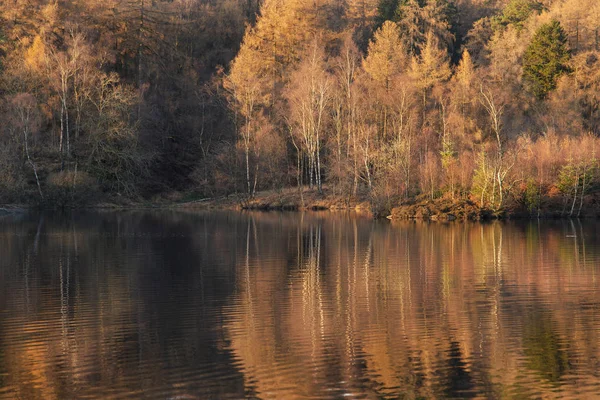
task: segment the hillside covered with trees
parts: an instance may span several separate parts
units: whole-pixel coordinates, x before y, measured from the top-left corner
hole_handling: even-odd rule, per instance
[[[600,128],[600,3],[593,0],[109,0],[5,0],[0,7],[0,201],[60,206],[123,198],[139,201],[163,198],[179,200],[187,196],[212,197],[236,193],[251,197],[258,191],[300,187],[337,197],[366,199],[382,211],[414,198],[466,200],[495,211],[510,207],[535,211],[553,204],[569,215],[594,202],[600,183],[598,155]]]

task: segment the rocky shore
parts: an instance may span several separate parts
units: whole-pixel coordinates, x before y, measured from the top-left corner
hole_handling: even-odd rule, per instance
[[[482,220],[486,220],[505,217],[505,213],[495,213],[491,210],[480,207],[470,200],[460,200],[456,201],[442,199],[438,200],[426,200],[413,203],[404,204],[392,209],[388,219],[397,220],[417,219],[421,220],[442,221],[467,220],[477,221]]]
[[[478,221],[496,219],[520,219],[543,218],[547,219],[568,218],[600,218],[600,200],[590,196],[582,206],[581,211],[577,208],[572,212],[566,203],[557,199],[547,199],[539,208],[529,209],[518,203],[509,204],[501,210],[494,210],[480,206],[471,200],[454,200],[442,198],[433,200],[423,199],[410,201],[393,208],[387,218],[393,220],[410,220],[408,219],[435,221],[446,221],[463,220]]]

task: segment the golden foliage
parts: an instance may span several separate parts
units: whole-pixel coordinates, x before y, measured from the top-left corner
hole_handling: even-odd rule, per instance
[[[475,76],[475,72],[474,67],[469,51],[465,49],[463,52],[461,60],[458,66],[454,77],[457,82],[464,88],[470,88],[473,82]]]
[[[37,72],[41,72],[45,68],[47,60],[47,49],[45,44],[42,38],[38,34],[34,39],[32,45],[26,50],[25,57],[25,63],[28,67]]]
[[[411,67],[411,73],[415,80],[418,87],[423,90],[428,90],[436,84],[447,80],[451,75],[451,71],[447,51],[441,48],[435,36],[431,33],[428,33],[426,42],[422,47],[420,55],[413,57]]]
[[[369,45],[368,54],[363,63],[363,68],[371,78],[378,82],[388,89],[391,79],[405,68],[406,64],[406,51],[400,39],[400,31],[396,23],[387,20],[383,25],[374,35],[373,39]]]

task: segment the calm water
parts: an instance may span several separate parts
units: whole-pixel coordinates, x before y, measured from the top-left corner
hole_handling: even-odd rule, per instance
[[[9,217],[0,218],[0,399],[154,398],[159,399],[257,398],[266,399],[327,398],[600,398],[600,223],[569,221],[533,223],[451,224],[393,224],[340,214],[110,212],[106,213]]]

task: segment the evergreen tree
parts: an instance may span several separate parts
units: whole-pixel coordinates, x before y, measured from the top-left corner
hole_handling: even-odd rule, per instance
[[[568,47],[568,39],[566,33],[558,21],[554,20],[541,26],[536,32],[523,57],[523,78],[532,93],[539,99],[544,99],[548,93],[556,88],[558,78],[564,73],[570,72],[568,65],[570,58],[570,51]]]
[[[399,3],[395,13],[394,19],[398,24],[409,48],[413,52],[418,53],[420,47],[425,43],[427,34],[430,32],[434,34],[439,42],[445,44],[448,50],[452,53],[455,39],[454,28],[456,24],[457,12],[456,7],[452,1],[448,0],[402,0]]]
[[[522,28],[523,24],[529,17],[535,13],[538,14],[542,11],[543,5],[536,0],[511,0],[504,8],[501,15],[497,16],[494,20],[494,28],[496,29],[505,27],[511,23],[519,28]]]
[[[377,12],[377,17],[376,22],[379,28],[386,21],[393,20],[397,9],[400,3],[404,3],[406,1],[394,0],[379,0]]]

